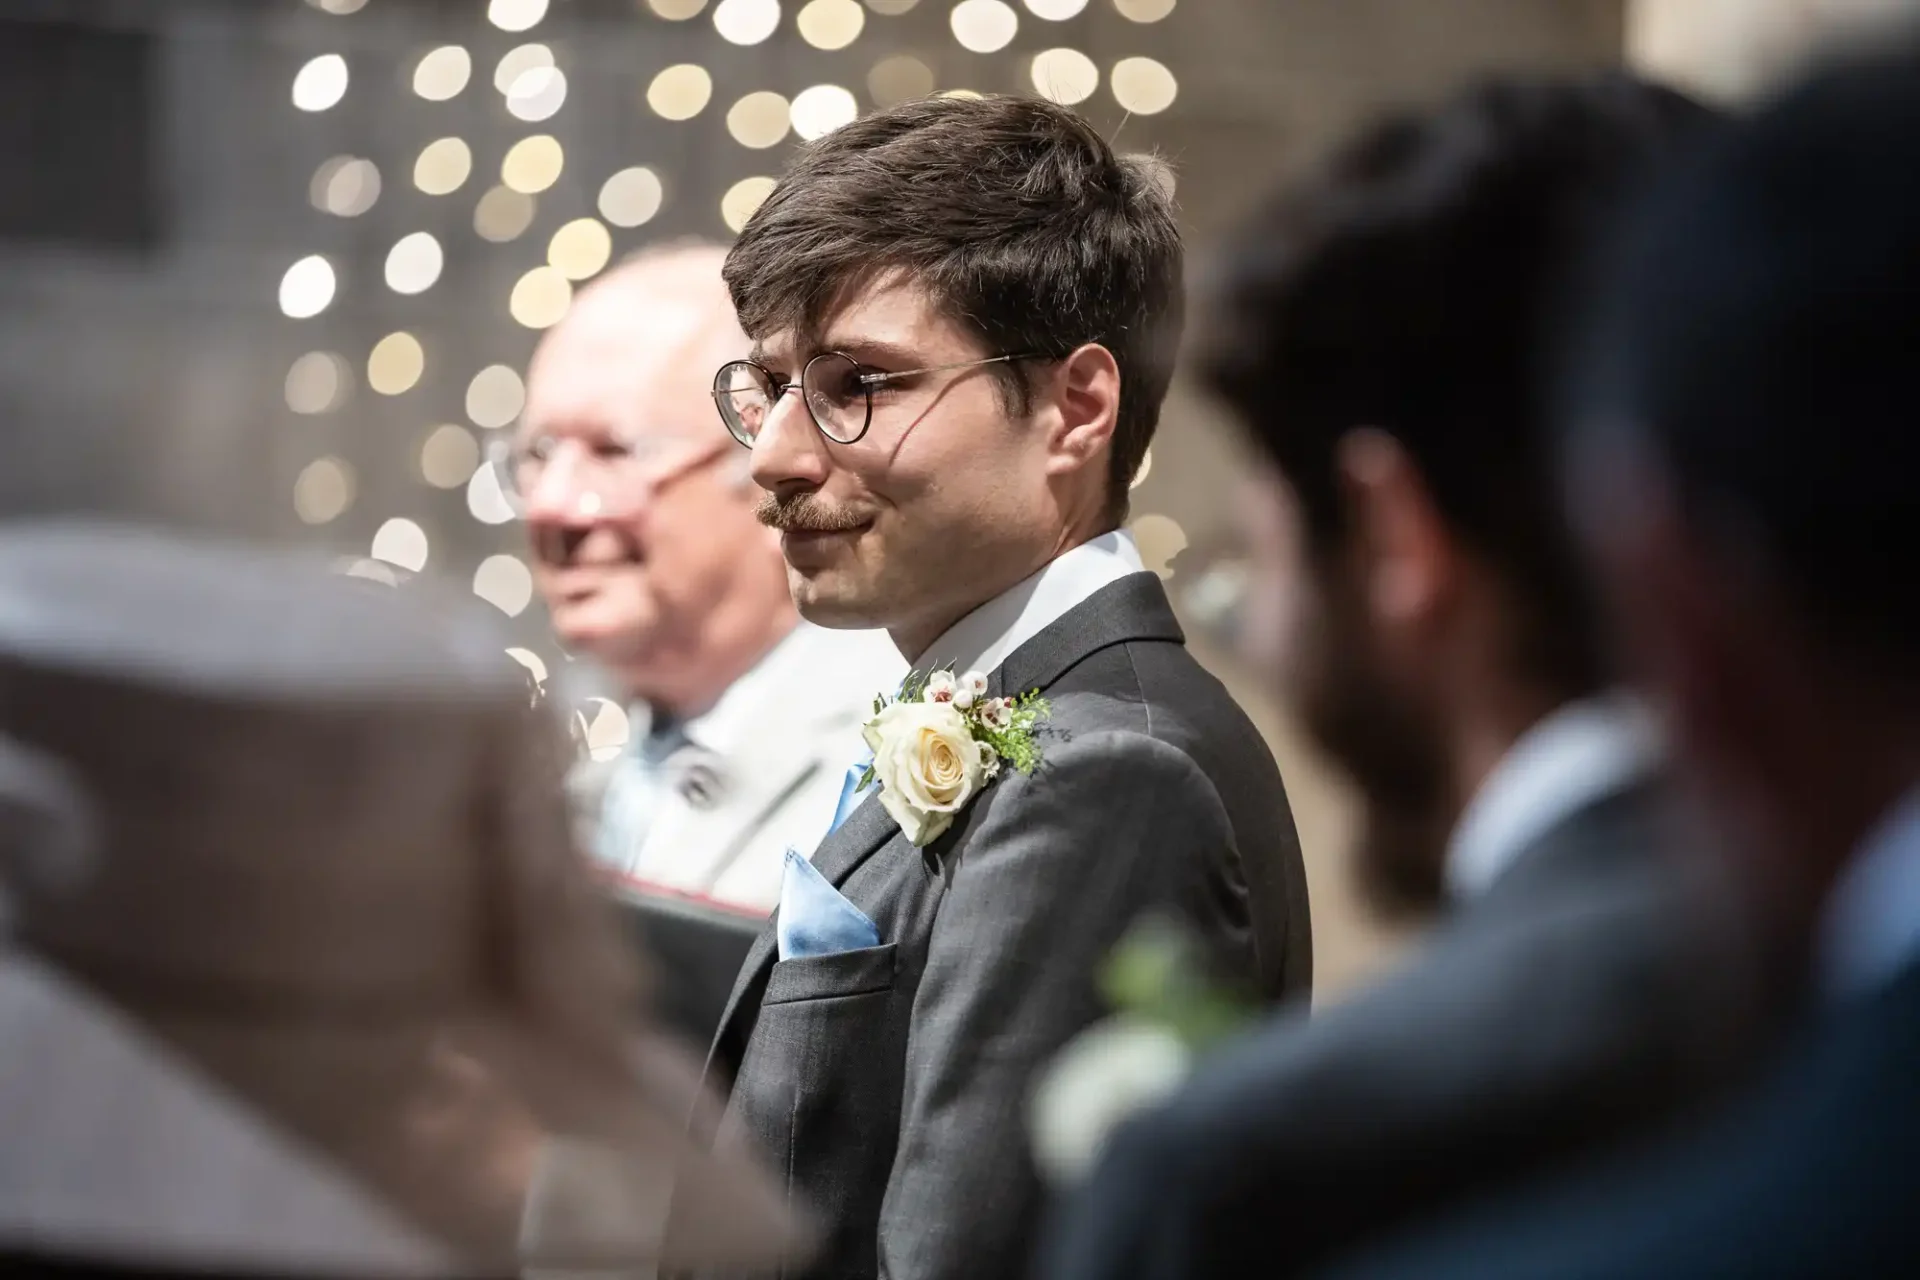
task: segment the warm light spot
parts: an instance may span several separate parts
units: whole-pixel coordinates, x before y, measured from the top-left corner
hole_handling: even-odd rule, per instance
[[[716,30],[726,41],[741,45],[753,45],[766,40],[778,26],[780,15],[779,0],[722,0],[713,13],[713,22]]]
[[[858,114],[857,103],[851,91],[836,85],[817,85],[802,91],[793,100],[790,113],[794,132],[806,141],[816,139],[854,120]]]
[[[1143,453],[1141,463],[1129,486],[1130,490],[1136,489],[1147,480],[1152,470],[1152,452],[1150,448]]]
[[[409,333],[401,331],[386,336],[375,345],[368,359],[367,379],[369,387],[380,394],[392,396],[402,394],[416,385],[424,372],[424,351],[419,341]]]
[[[310,112],[325,111],[342,100],[349,86],[349,71],[345,60],[340,54],[323,54],[305,63],[294,79],[291,93],[293,105],[300,110]]]
[[[536,194],[549,188],[558,180],[564,165],[564,153],[560,143],[550,135],[535,135],[516,143],[507,153],[502,164],[502,180],[508,188],[526,195]]]
[[[566,277],[550,266],[540,266],[525,273],[514,286],[509,303],[510,314],[519,323],[529,328],[544,329],[558,322],[565,314],[572,301],[572,287]]]
[[[825,50],[837,50],[845,47],[857,39],[864,26],[865,13],[856,0],[811,0],[797,15],[796,24],[802,38],[815,47]]]
[[[749,219],[775,187],[775,178],[757,176],[744,179],[736,183],[726,192],[721,201],[722,218],[729,229],[737,233],[743,229]]]
[[[516,47],[503,56],[496,66],[493,77],[493,83],[496,90],[503,95],[507,94],[518,79],[529,71],[544,67],[549,68],[555,66],[554,56],[549,46],[541,43],[530,43]]]
[[[475,595],[493,605],[509,616],[516,616],[523,612],[531,601],[534,585],[530,571],[524,562],[512,555],[498,554],[487,558],[479,565],[473,580],[473,591]]]
[[[351,370],[344,358],[332,352],[314,351],[302,355],[291,365],[285,380],[284,395],[289,409],[298,414],[313,415],[332,411],[343,403],[351,386]]]
[[[367,0],[309,0],[309,4],[329,14],[343,16],[357,12],[365,6]]]
[[[1114,98],[1123,108],[1140,115],[1156,114],[1167,109],[1177,97],[1177,83],[1168,68],[1153,59],[1141,57],[1123,59],[1115,64],[1109,79]]]
[[[470,382],[464,399],[468,418],[481,428],[496,429],[509,425],[518,417],[524,406],[525,393],[522,378],[511,366],[496,364],[482,369]]]
[[[334,570],[346,576],[377,582],[388,587],[399,586],[399,577],[391,567],[378,561],[355,557],[349,557],[334,564]]]
[[[1028,10],[1043,20],[1056,21],[1064,21],[1077,16],[1085,7],[1088,0],[1023,0]]]
[[[1181,526],[1169,516],[1148,513],[1133,520],[1130,526],[1145,567],[1165,579],[1172,579],[1174,572],[1172,562],[1188,545],[1187,535]]]
[[[896,55],[882,60],[871,69],[867,77],[867,86],[875,103],[884,107],[929,96],[934,91],[935,81],[933,71],[918,58],[907,55]]]
[[[455,45],[445,45],[437,48],[424,55],[416,67],[412,82],[413,91],[421,98],[431,101],[444,101],[454,97],[464,90],[471,78],[472,60],[466,48]]]
[[[657,15],[664,19],[672,21],[683,21],[698,15],[705,6],[707,0],[647,0],[648,7]]]
[[[496,466],[480,466],[474,472],[467,485],[467,503],[470,514],[478,521],[491,525],[503,524],[514,519],[514,511],[501,486],[499,470]]]
[[[742,97],[728,111],[726,122],[729,133],[739,145],[760,150],[776,145],[786,137],[790,128],[790,104],[784,96],[770,91],[758,91]]]
[[[1058,48],[1045,51],[1035,56],[1031,68],[1031,81],[1036,92],[1051,101],[1066,105],[1078,104],[1091,96],[1099,85],[1099,72],[1097,66],[1087,55],[1071,48]]]
[[[474,221],[476,233],[490,242],[504,243],[515,239],[527,229],[535,216],[536,202],[532,197],[503,186],[496,186],[486,192],[476,206]]]
[[[895,16],[903,14],[913,9],[919,0],[866,0],[866,7],[876,13],[885,16]]]
[[[544,684],[548,678],[548,669],[546,663],[533,651],[518,647],[510,647],[505,650],[506,655],[524,667],[532,676],[537,683]]]
[[[335,296],[336,286],[335,274],[329,262],[319,255],[310,255],[294,263],[284,274],[279,289],[279,305],[284,315],[297,319],[310,318],[325,310]]]
[[[956,40],[962,47],[976,53],[992,53],[1006,47],[1017,35],[1018,21],[1016,12],[1001,0],[964,0],[952,10],[950,18],[951,29]]]
[[[600,704],[587,722],[585,736],[590,756],[594,760],[612,759],[625,749],[630,733],[629,721],[625,710],[610,699],[592,698],[588,702]]]
[[[1152,23],[1163,19],[1171,13],[1175,6],[1175,0],[1114,0],[1115,9],[1125,18],[1138,23]]]
[[[389,253],[385,265],[385,279],[388,287],[398,293],[409,295],[421,293],[432,286],[440,277],[444,263],[443,251],[436,238],[423,231],[409,234],[396,243]]]
[[[525,72],[515,79],[506,94],[506,105],[509,113],[521,120],[532,122],[542,121],[556,114],[564,103],[567,92],[567,78],[558,67],[536,67]]]
[[[379,170],[370,160],[343,155],[330,158],[317,168],[310,184],[310,200],[314,207],[339,216],[352,217],[365,213],[373,206],[381,190]]]
[[[422,571],[427,563],[429,551],[428,537],[423,528],[412,520],[394,517],[385,522],[376,533],[372,541],[370,553],[373,558],[416,573]]]
[[[445,195],[459,189],[467,180],[471,172],[472,158],[468,145],[459,137],[437,139],[422,150],[414,165],[413,182],[419,190],[428,195]]]
[[[677,64],[661,70],[650,83],[646,96],[649,107],[662,118],[673,120],[687,120],[700,113],[712,98],[712,81],[707,71],[696,64]]]
[[[966,88],[954,88],[942,91],[935,96],[943,98],[950,98],[980,100],[983,96],[980,92]]]
[[[332,522],[352,504],[356,486],[352,469],[344,460],[332,457],[322,457],[311,462],[301,471],[294,484],[293,501],[296,513],[304,523],[317,525]]]
[[[567,223],[555,232],[549,243],[548,264],[570,280],[579,281],[595,275],[607,265],[612,253],[612,238],[606,227],[595,218],[585,217]]]
[[[496,27],[509,32],[518,32],[528,30],[543,19],[548,9],[548,0],[490,0],[488,18]]]
[[[480,463],[480,448],[472,433],[458,425],[449,424],[436,427],[424,438],[419,455],[419,467],[422,478],[435,488],[454,489],[466,483]]]
[[[658,214],[663,198],[663,189],[659,177],[646,167],[633,167],[616,173],[607,180],[599,193],[598,206],[601,216],[613,225],[628,228],[644,224]]]

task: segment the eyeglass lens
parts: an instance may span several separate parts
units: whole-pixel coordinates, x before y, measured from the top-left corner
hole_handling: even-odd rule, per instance
[[[870,408],[869,388],[862,380],[858,364],[845,354],[832,352],[817,354],[803,369],[800,390],[806,409],[819,431],[837,443],[854,443],[866,430]],[[715,398],[730,433],[743,444],[752,446],[785,388],[776,389],[767,372],[751,362],[739,361],[723,367],[716,378]]]

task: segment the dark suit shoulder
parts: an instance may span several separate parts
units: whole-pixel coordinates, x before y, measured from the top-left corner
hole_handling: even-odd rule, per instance
[[[1617,859],[1591,857],[1591,842],[1557,830],[1521,859],[1539,858],[1521,892],[1490,894],[1439,926],[1419,953],[1377,987],[1308,1018],[1304,1006],[1288,1011],[1207,1063],[1172,1101],[1123,1129],[1083,1203],[1088,1215],[1065,1235],[1069,1248],[1096,1254],[1152,1253],[1156,1231],[1174,1234],[1197,1250],[1195,1274],[1259,1259],[1278,1275],[1305,1266],[1449,1201],[1523,1178],[1679,1105],[1710,1067],[1683,1047],[1703,1010],[1683,979],[1686,954],[1674,931],[1676,882],[1657,874],[1657,860],[1626,851]],[[1093,1209],[1102,1200],[1136,1207],[1141,1226],[1097,1225]],[[1636,830],[1652,839],[1650,823],[1592,823],[1585,836]],[[1283,1211],[1294,1226],[1275,1234],[1265,1225]],[[1134,1274],[1124,1264],[1109,1272],[1090,1265],[1083,1274]]]
[[[1341,1276],[1492,1280],[1593,1280],[1616,1276],[1701,1276],[1784,1277],[1920,1274],[1920,1221],[1913,1213],[1911,1168],[1920,1132],[1920,966],[1916,963],[1887,990],[1816,1019],[1767,1082],[1654,1149],[1630,1151],[1602,1167],[1512,1202],[1498,1203],[1354,1263]]]

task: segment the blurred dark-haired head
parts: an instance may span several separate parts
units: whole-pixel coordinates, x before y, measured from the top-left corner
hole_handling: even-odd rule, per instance
[[[1689,765],[1746,856],[1765,855],[1782,902],[1812,905],[1825,876],[1920,771],[1920,544],[1915,535],[1920,442],[1920,49],[1832,65],[1720,138],[1648,196],[1597,273],[1593,315],[1568,392],[1570,485],[1580,526],[1597,551],[1641,668],[1670,712]]]
[[[1250,634],[1321,742],[1361,783],[1373,821],[1363,865],[1386,900],[1431,898],[1438,888],[1438,845],[1493,757],[1542,715],[1610,684],[1601,638],[1556,493],[1546,387],[1565,280],[1637,183],[1711,113],[1674,92],[1620,75],[1577,81],[1497,81],[1478,86],[1434,109],[1394,115],[1370,127],[1309,177],[1272,194],[1227,247],[1207,295],[1199,357],[1202,374],[1242,425],[1274,482],[1250,486],[1254,541],[1268,560]]]

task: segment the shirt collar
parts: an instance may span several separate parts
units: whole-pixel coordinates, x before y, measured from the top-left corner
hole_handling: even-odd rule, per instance
[[[818,628],[801,621],[744,673],[733,681],[708,708],[682,721],[668,721],[643,702],[631,706],[628,751],[645,756],[656,731],[675,730],[674,742],[690,743],[706,751],[722,755],[730,754],[751,730],[756,713],[764,717],[764,708],[786,701],[777,696],[777,687],[784,681],[804,682],[805,651]]]
[[[1920,786],[1914,787],[1886,815],[1848,861],[1822,908],[1816,953],[1822,989],[1830,999],[1843,999],[1867,993],[1892,979],[1902,968],[1920,958]]]
[[[914,665],[918,668],[929,661],[946,670],[992,672],[1020,647],[1085,600],[1113,582],[1145,570],[1134,537],[1123,529],[1097,537],[1060,555],[1036,573],[964,616],[935,641]]]
[[[1646,707],[1622,693],[1569,703],[1541,720],[1517,740],[1478,789],[1454,830],[1446,855],[1445,878],[1450,895],[1461,902],[1484,894],[1529,846],[1577,810],[1646,776],[1658,766],[1663,754],[1658,728]]]

